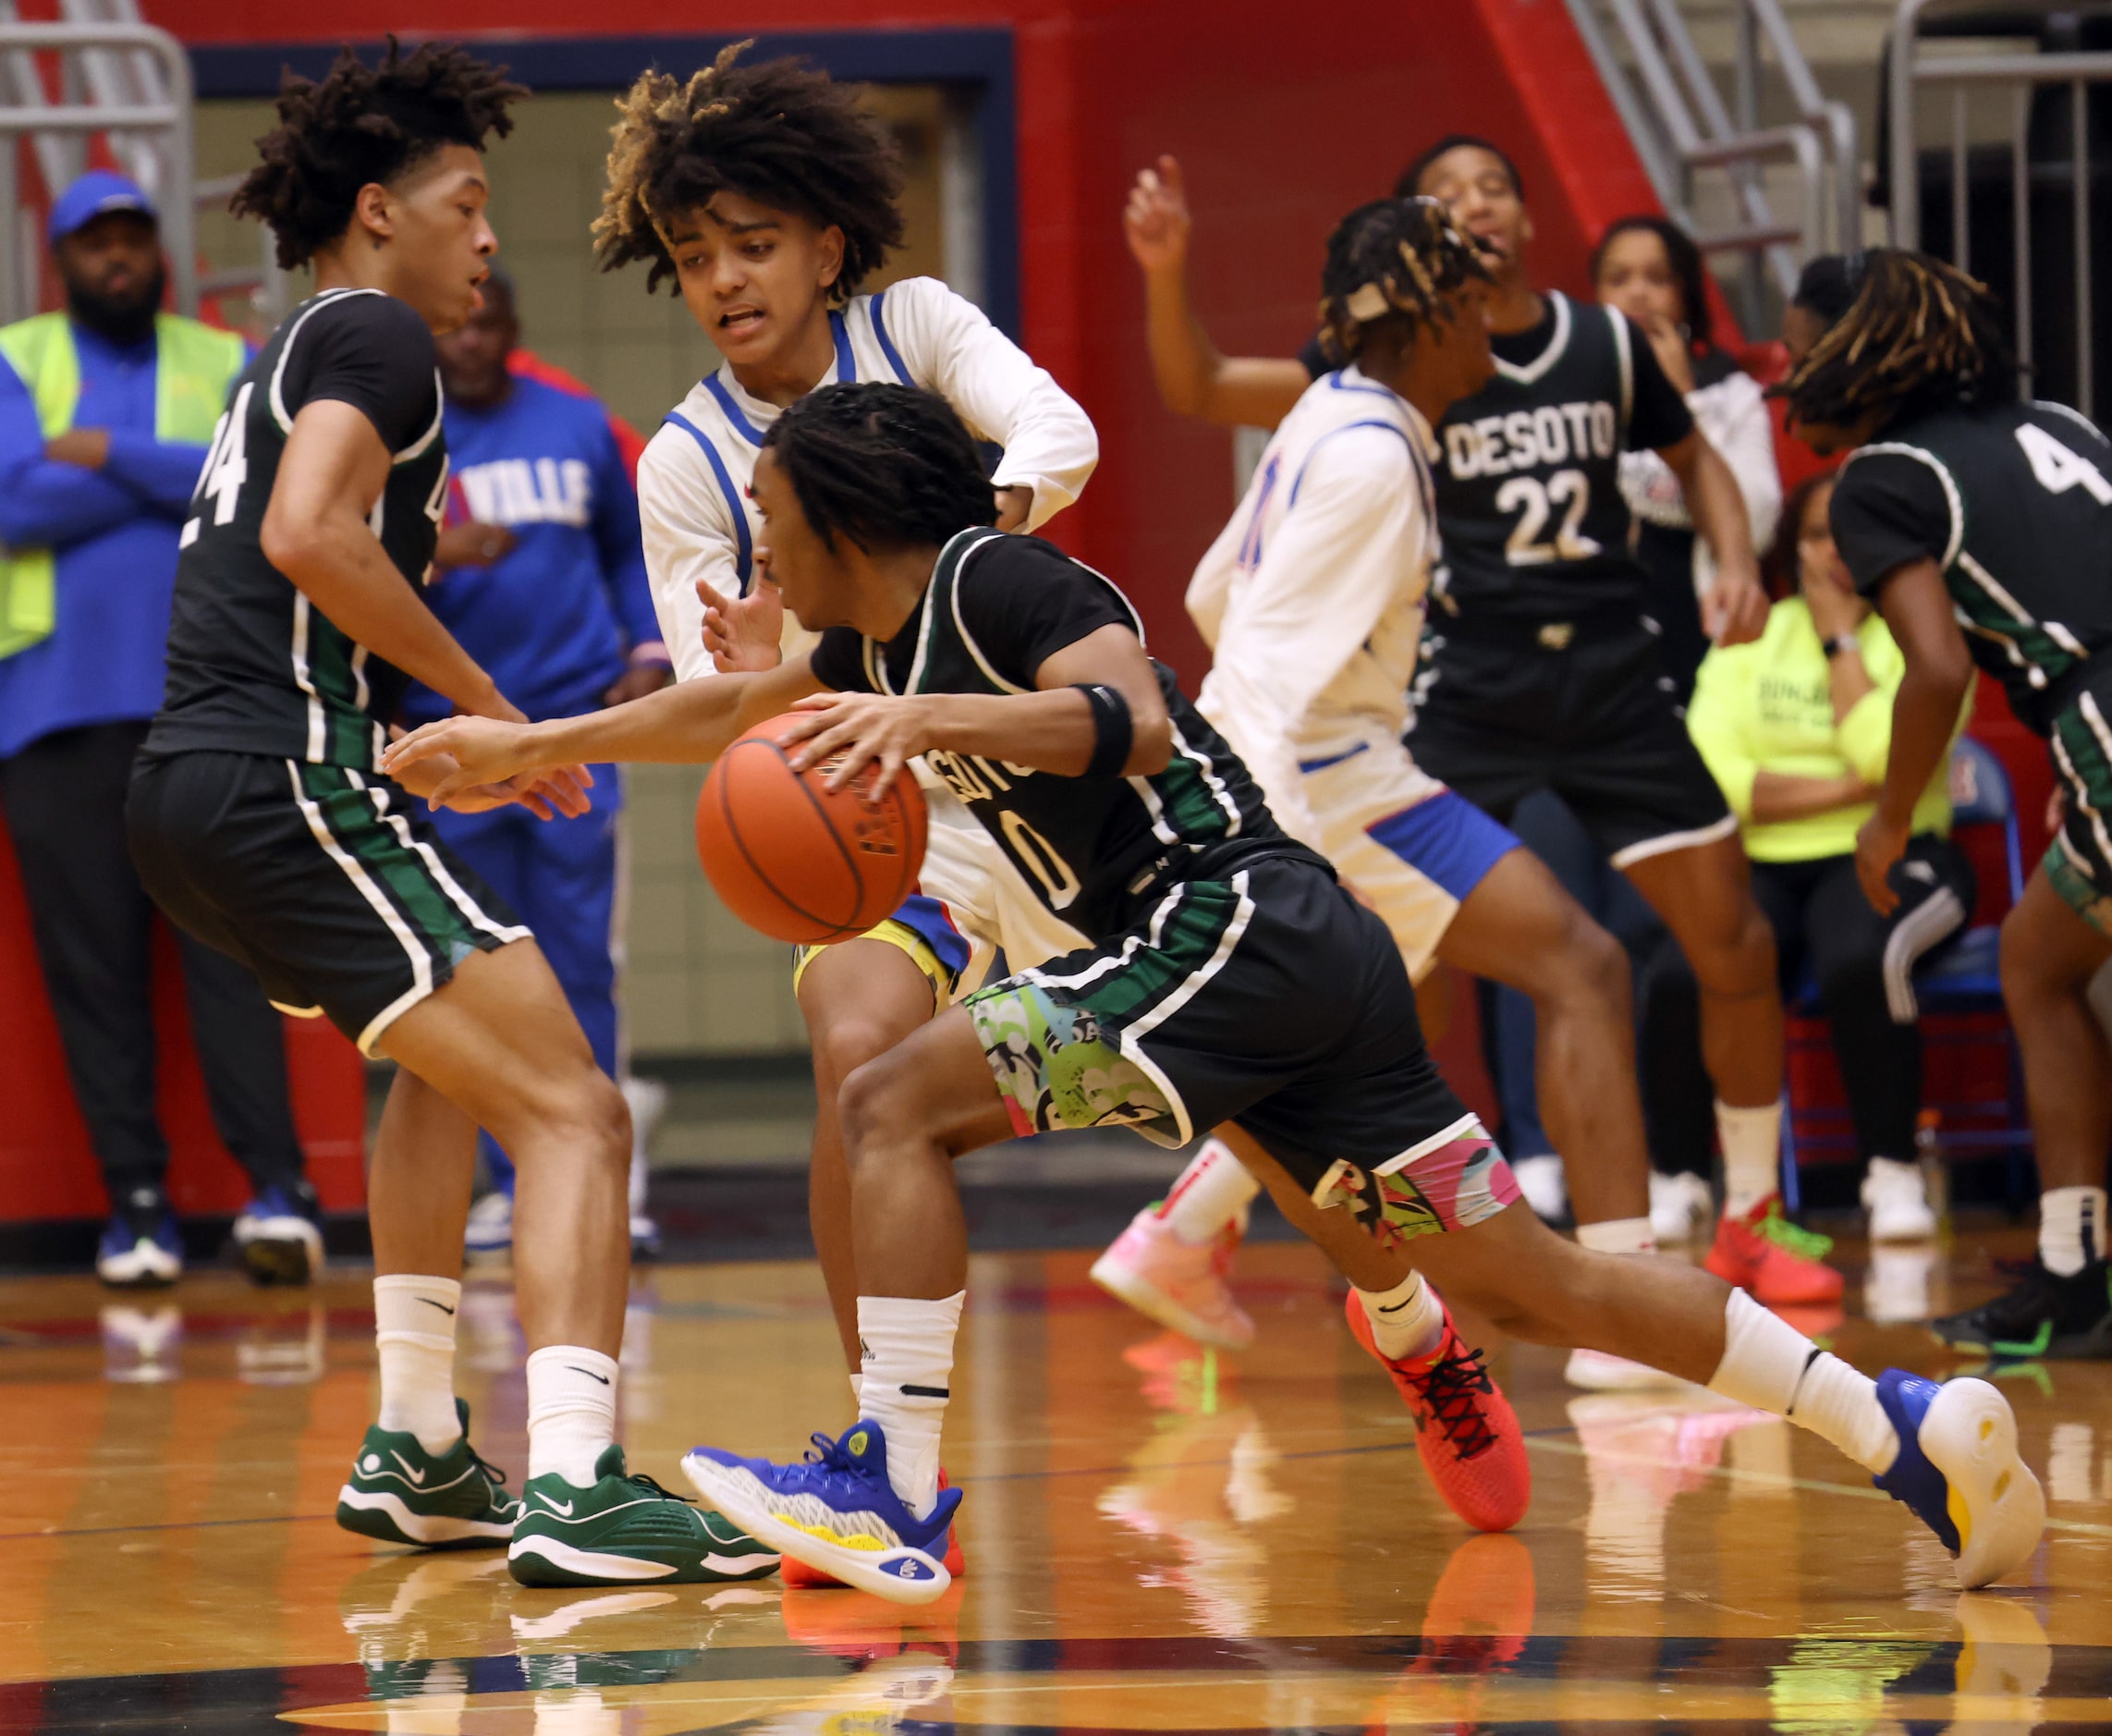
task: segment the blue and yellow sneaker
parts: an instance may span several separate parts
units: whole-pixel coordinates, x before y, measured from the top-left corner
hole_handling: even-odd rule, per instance
[[[341,1489],[335,1520],[341,1528],[384,1542],[430,1548],[504,1547],[510,1541],[522,1504],[505,1488],[505,1473],[482,1460],[469,1443],[469,1408],[459,1398],[455,1406],[463,1430],[459,1438],[441,1455],[429,1454],[414,1434],[383,1430],[378,1424],[368,1429],[348,1481]]]
[[[952,1583],[945,1559],[948,1531],[961,1498],[958,1489],[942,1492],[931,1515],[919,1521],[897,1496],[887,1476],[885,1438],[880,1424],[862,1419],[836,1441],[818,1432],[812,1436],[814,1449],[801,1463],[780,1464],[702,1446],[690,1450],[682,1467],[707,1500],[763,1543],[851,1585],[894,1602],[922,1605],[939,1598]]]
[[[1989,1383],[1966,1376],[1940,1384],[1894,1368],[1878,1377],[1876,1397],[1897,1431],[1900,1449],[1889,1472],[1874,1478],[1874,1485],[1911,1508],[1954,1557],[1957,1582],[1967,1591],[1985,1586],[2020,1568],[2035,1550],[2046,1522],[2045,1500],[2038,1479],[2019,1456],[2015,1418],[2007,1400]]]

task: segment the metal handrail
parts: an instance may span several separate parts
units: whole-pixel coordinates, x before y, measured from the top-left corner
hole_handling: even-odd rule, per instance
[[[1845,104],[1824,98],[1776,0],[1739,0],[1738,112],[1722,96],[1675,0],[1567,0],[1573,20],[1666,207],[1706,252],[1738,251],[1764,262],[1784,294],[1792,290],[1801,256],[1860,241],[1862,176],[1855,123]],[[1740,222],[1730,227],[1704,231],[1696,221],[1691,176],[1703,167],[1727,169]],[[1760,41],[1771,46],[1798,114],[1784,126],[1761,128],[1754,113]],[[1796,164],[1804,198],[1801,223],[1777,220],[1757,171],[1762,163],[1785,159]],[[1600,12],[1602,5],[1616,28],[1610,32]],[[1832,199],[1825,193],[1829,170],[1834,183]]]
[[[165,81],[165,100],[125,104],[20,103],[0,105],[0,210],[17,210],[13,140],[21,136],[133,130],[166,133],[170,181],[158,201],[162,233],[178,310],[194,316],[198,307],[195,204],[192,190],[194,89],[189,57],[181,43],[169,32],[142,23],[0,21],[0,56],[14,51],[55,50],[64,53],[142,50],[157,63]],[[0,293],[10,296],[18,279],[11,258],[18,238],[11,218],[0,229]]]
[[[2028,135],[2030,92],[2040,86],[2067,84],[2070,92],[2077,356],[2076,406],[2085,416],[2094,414],[2094,337],[2090,197],[2090,136],[2086,93],[2093,83],[2112,82],[2112,53],[1982,53],[1919,58],[1920,22],[1935,0],[1900,0],[1888,35],[1888,98],[1890,138],[1890,238],[1897,247],[1919,249],[1922,235],[1915,97],[1917,88],[1948,86],[1952,91],[1952,156],[1953,245],[1959,269],[1972,269],[1967,218],[1965,91],[1973,85],[2012,86],[2010,144],[2015,257],[2013,299],[2019,357],[2028,364],[2033,356]],[[2045,18],[2058,6],[2027,4],[2018,11],[2020,22]]]

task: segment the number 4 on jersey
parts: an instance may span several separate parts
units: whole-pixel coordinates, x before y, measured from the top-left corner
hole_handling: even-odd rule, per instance
[[[2098,467],[2036,425],[2026,422],[2016,428],[2015,436],[2028,458],[2037,482],[2050,493],[2060,495],[2080,483],[2100,505],[2112,506],[2112,485]]]
[[[231,408],[221,414],[193,495],[194,501],[210,500],[214,503],[214,523],[221,526],[232,521],[240,488],[247,480],[246,438],[247,414],[254,382],[244,382]],[[188,520],[180,536],[180,545],[187,547],[198,537],[203,519],[201,514]]]

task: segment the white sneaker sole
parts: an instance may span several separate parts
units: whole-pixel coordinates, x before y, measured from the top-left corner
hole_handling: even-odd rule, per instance
[[[251,1276],[265,1281],[296,1284],[307,1283],[323,1267],[324,1257],[323,1238],[316,1225],[298,1216],[260,1218],[238,1217],[232,1231],[240,1254]]]
[[[1571,1387],[1593,1391],[1661,1390],[1693,1388],[1694,1383],[1643,1363],[1605,1353],[1587,1352],[1580,1350],[1573,1351],[1565,1367],[1565,1381]]]
[[[1950,1516],[1959,1534],[1961,1547],[1955,1563],[1956,1579],[1963,1590],[1978,1589],[2014,1572],[2031,1559],[2045,1529],[2046,1506],[2040,1482],[2019,1455],[2015,1420],[2008,1403],[1992,1384],[1965,1376],[1946,1383],[1923,1417],[1918,1432],[1920,1448],[1950,1485]]]
[[[99,1279],[108,1287],[123,1289],[148,1289],[173,1286],[183,1271],[182,1262],[144,1240],[128,1252],[116,1256],[99,1257],[96,1268]]]
[[[943,1560],[914,1547],[861,1549],[833,1544],[775,1516],[759,1498],[760,1487],[748,1473],[733,1471],[714,1461],[691,1452],[681,1461],[684,1473],[715,1510],[758,1541],[854,1587],[897,1604],[916,1605],[931,1603],[944,1595],[953,1580]]]
[[[516,1538],[507,1550],[509,1562],[535,1556],[568,1572],[613,1583],[644,1582],[667,1578],[678,1571],[670,1564],[643,1560],[632,1557],[585,1550],[543,1534]],[[716,1567],[723,1558],[705,1558]]]
[[[1212,1323],[1190,1312],[1137,1271],[1104,1253],[1090,1270],[1089,1277],[1100,1288],[1155,1323],[1206,1345],[1236,1351],[1250,1348],[1255,1334],[1250,1321],[1243,1331]]]
[[[506,1543],[513,1534],[512,1524],[469,1520],[454,1516],[416,1513],[395,1493],[358,1489],[348,1484],[339,1490],[338,1504],[360,1511],[379,1513],[386,1517],[404,1537],[416,1544],[433,1546],[474,1540]]]

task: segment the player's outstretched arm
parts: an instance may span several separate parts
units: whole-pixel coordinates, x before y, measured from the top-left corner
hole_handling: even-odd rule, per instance
[[[1948,592],[1935,560],[1925,556],[1904,563],[1879,582],[1874,600],[1904,658],[1904,671],[1894,703],[1889,755],[1875,811],[1859,833],[1856,856],[1858,876],[1866,897],[1881,914],[1889,914],[1899,899],[1887,879],[1889,868],[1902,856],[1911,835],[1914,807],[1945,760],[1973,672],[1972,659],[1953,613]]]
[[[369,510],[387,484],[392,455],[366,414],[348,402],[323,398],[303,406],[294,419],[261,527],[260,541],[263,556],[340,630],[360,644],[473,715],[514,719],[522,715],[501,696],[494,683],[435,617],[390,559],[368,521]]]
[[[947,752],[1074,777],[1090,772],[1102,740],[1101,708],[1080,688],[1103,687],[1119,694],[1129,718],[1129,742],[1121,764],[1110,776],[1151,776],[1164,769],[1171,755],[1172,730],[1155,672],[1137,636],[1124,626],[1103,626],[1044,659],[1035,676],[1035,692],[1007,695],[930,694],[902,697],[838,692],[803,702],[809,718],[787,733],[786,741],[804,744],[790,759],[796,771],[836,760],[826,782],[832,789],[844,788],[870,763],[879,769],[869,794],[875,801],[910,760],[926,752]]]
[[[543,767],[607,762],[683,764],[714,761],[741,732],[790,708],[799,700],[822,690],[804,654],[769,671],[677,684],[641,699],[584,715],[531,725],[461,715],[425,725],[387,747],[383,766],[391,776],[428,759],[448,756],[458,768],[430,791],[431,805],[446,805],[457,792],[493,784]]]
[[[1728,645],[1758,640],[1764,629],[1769,606],[1753,552],[1751,519],[1736,477],[1722,457],[1697,429],[1659,453],[1679,479],[1694,525],[1715,560],[1716,579],[1703,604],[1703,627],[1715,643]]]
[[[1304,366],[1293,359],[1227,357],[1217,350],[1194,312],[1189,295],[1186,268],[1191,223],[1180,165],[1172,156],[1163,156],[1138,175],[1123,214],[1125,236],[1145,280],[1148,348],[1158,389],[1168,410],[1215,423],[1275,428],[1310,385]]]

